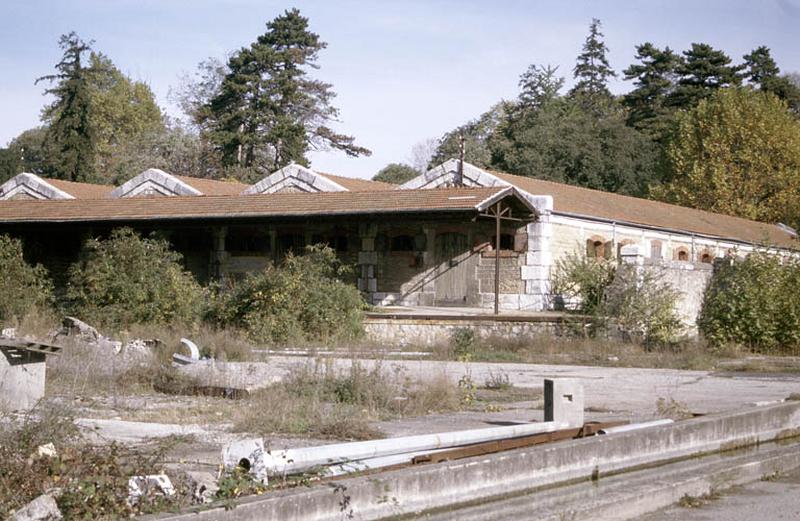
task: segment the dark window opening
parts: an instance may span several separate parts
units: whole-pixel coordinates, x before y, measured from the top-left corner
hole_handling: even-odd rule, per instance
[[[701,257],[700,262],[709,264],[713,263],[713,257],[712,255],[708,253],[704,253]]]
[[[677,251],[677,260],[682,261],[688,261],[689,259],[689,255],[687,251],[683,249]]]
[[[302,254],[305,247],[305,237],[300,234],[289,234],[285,235],[280,235],[277,240],[278,245],[282,254],[290,251],[296,254]]]
[[[390,251],[395,252],[409,252],[414,251],[414,239],[409,235],[399,235],[391,238]]]
[[[230,252],[257,253],[265,253],[270,251],[270,244],[267,237],[254,235],[231,235],[226,238],[226,250]]]
[[[514,250],[515,243],[514,235],[510,234],[500,234],[500,250]],[[493,248],[496,247],[496,234],[491,239],[491,244]]]

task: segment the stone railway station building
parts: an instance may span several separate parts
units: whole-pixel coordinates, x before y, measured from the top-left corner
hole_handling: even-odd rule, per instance
[[[358,287],[374,305],[494,307],[496,283],[502,310],[545,311],[552,309],[558,298],[550,292],[552,268],[557,260],[572,251],[609,259],[626,256],[639,263],[663,266],[674,285],[685,294],[684,310],[691,323],[715,259],[765,249],[784,256],[795,255],[799,245],[795,231],[785,227],[531,178],[484,170],[452,159],[400,186],[325,174],[292,163],[253,185],[179,176],[151,168],[118,187],[45,179],[23,172],[0,186],[0,231],[24,238],[28,259],[48,266],[57,284],[63,281],[67,266],[76,259],[83,239],[107,234],[114,227],[129,226],[144,233],[157,232],[168,238],[199,280],[237,279],[309,244],[328,243],[344,261],[358,266]]]

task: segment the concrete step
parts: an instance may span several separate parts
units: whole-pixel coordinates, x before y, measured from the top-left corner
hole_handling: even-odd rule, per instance
[[[520,494],[453,510],[422,514],[414,518],[429,521],[504,521],[510,519],[535,521],[623,520],[636,519],[643,515],[677,503],[684,496],[697,497],[759,480],[776,472],[784,474],[800,468],[800,443],[768,443],[749,449],[743,449],[605,477],[601,475],[595,480]]]

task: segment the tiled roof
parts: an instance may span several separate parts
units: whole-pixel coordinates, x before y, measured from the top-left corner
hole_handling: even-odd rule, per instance
[[[240,195],[249,185],[244,184],[236,181],[225,181],[176,175],[173,176],[196,189],[204,195]]]
[[[317,172],[317,174],[321,175],[351,191],[376,191],[393,190],[398,186],[392,184],[378,181],[340,176],[321,172]]]
[[[0,223],[27,222],[71,222],[134,221],[266,217],[390,214],[418,212],[477,211],[503,197],[514,196],[519,207],[529,208],[528,203],[509,187],[459,188],[455,189],[394,191],[384,197],[376,197],[372,191],[352,192],[284,193],[257,195],[213,196],[185,196],[154,198],[131,198],[90,200],[0,201]]]
[[[777,246],[800,249],[800,243],[786,231],[775,225],[644,199],[579,187],[528,177],[513,175],[501,172],[489,171],[493,175],[533,195],[549,195],[553,197],[554,205],[553,212],[599,218],[611,221],[630,223],[729,239],[758,244],[766,243]]]
[[[98,199],[106,197],[114,187],[109,185],[102,185],[62,180],[61,179],[43,178],[49,184],[71,195],[77,199]]]

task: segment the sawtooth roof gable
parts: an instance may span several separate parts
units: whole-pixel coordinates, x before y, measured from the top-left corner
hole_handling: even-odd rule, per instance
[[[185,181],[164,171],[159,169],[151,168],[141,173],[113,190],[109,195],[113,198],[119,198],[157,196],[192,196],[203,195],[202,192]]]
[[[242,192],[244,194],[266,194],[282,192],[304,192],[308,193],[323,192],[332,192],[349,191],[345,187],[329,178],[303,166],[293,163],[270,174]]]
[[[0,200],[25,199],[49,200],[60,199],[74,199],[74,196],[44,179],[32,173],[20,173],[7,181],[0,186]]]

